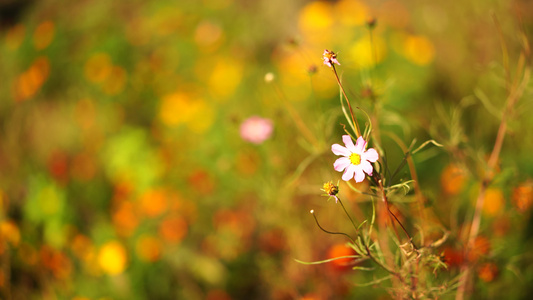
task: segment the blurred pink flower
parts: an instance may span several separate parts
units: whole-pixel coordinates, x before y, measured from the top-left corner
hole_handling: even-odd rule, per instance
[[[260,144],[270,137],[272,133],[273,129],[273,124],[271,120],[263,118],[256,116],[252,116],[243,122],[240,127],[240,134],[243,139],[252,143]]]
[[[327,50],[324,50],[323,56],[324,64],[328,66],[328,67],[332,67],[334,63],[340,65],[340,64],[337,59],[337,54],[332,51],[330,51],[326,49]]]
[[[362,182],[365,178],[365,173],[372,176],[373,168],[370,162],[376,162],[379,157],[377,152],[375,149],[371,148],[365,151],[367,142],[360,136],[357,140],[355,146],[349,135],[343,135],[342,139],[346,147],[336,144],[332,145],[332,151],[334,154],[343,156],[335,161],[334,166],[335,170],[340,172],[344,170],[342,177],[343,181],[348,181],[354,177],[356,182]]]

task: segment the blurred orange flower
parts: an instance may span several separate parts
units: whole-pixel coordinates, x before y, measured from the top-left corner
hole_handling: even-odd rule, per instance
[[[33,37],[33,41],[34,45],[37,50],[41,50],[44,49],[49,46],[52,41],[54,37],[55,29],[54,23],[50,21],[44,21],[38,25],[34,33]]]
[[[532,207],[533,203],[533,183],[532,179],[522,183],[515,188],[514,188],[512,196],[513,203],[516,207],[519,212],[523,213],[527,211]]]
[[[3,220],[0,224],[0,241],[7,241],[13,246],[18,246],[20,241],[21,236],[20,235],[20,231],[16,224],[12,221],[8,220]],[[2,254],[2,251],[0,251],[0,254]]]
[[[441,176],[441,186],[445,193],[449,195],[456,195],[460,193],[463,189],[465,185],[467,177],[466,176],[466,172],[458,166],[454,164],[450,164],[443,169]]]
[[[230,300],[232,299],[230,295],[225,291],[220,289],[214,289],[216,290],[211,290],[207,293],[206,300]]]
[[[41,262],[45,268],[49,269],[57,279],[66,279],[70,276],[72,269],[72,265],[70,260],[63,252],[54,249],[44,244],[41,248],[40,253]]]
[[[162,221],[159,227],[159,232],[162,238],[166,241],[172,243],[177,243],[181,241],[187,233],[188,227],[187,223],[182,217],[178,216],[172,216],[167,218]]]
[[[90,81],[94,83],[101,83],[111,75],[112,71],[112,65],[110,56],[106,53],[94,53],[85,64],[85,68],[84,69],[85,73],[85,77]]]
[[[196,43],[202,51],[210,52],[216,50],[220,45],[223,40],[224,36],[223,31],[219,25],[215,23],[208,21],[202,21],[196,28],[194,38]]]
[[[57,151],[52,154],[48,160],[48,168],[50,173],[55,180],[60,183],[63,184],[67,183],[68,177],[69,163],[67,154],[61,151]]]
[[[145,191],[141,196],[139,200],[140,212],[141,212],[148,217],[156,217],[160,215],[167,210],[168,206],[168,202],[167,195],[166,191],[162,189],[152,189]]]
[[[82,234],[76,234],[72,240],[70,244],[71,249],[74,254],[77,257],[81,260],[85,261],[89,258],[92,252],[93,248],[93,244],[91,240],[86,236]]]
[[[109,95],[116,95],[123,91],[124,88],[127,81],[127,73],[123,67],[117,66],[112,66],[109,71],[110,73],[109,75],[102,84],[102,88],[105,93]]]
[[[499,272],[499,270],[496,264],[492,263],[485,263],[481,265],[480,265],[478,269],[478,275],[483,281],[488,282],[492,282],[497,276]]]
[[[356,255],[356,252],[351,248],[345,244],[335,244],[330,247],[328,251],[328,259],[330,259],[347,256],[351,256]],[[341,258],[335,260],[330,263],[334,268],[335,270],[339,270],[341,271],[350,269],[354,266],[350,264],[356,258]]]
[[[453,267],[457,267],[463,264],[464,258],[463,252],[449,246],[444,248],[443,253],[442,251],[443,260],[448,266]]]
[[[72,174],[73,178],[83,181],[88,181],[92,179],[96,175],[97,169],[97,164],[94,155],[91,153],[85,152],[81,152],[74,156],[72,160],[71,169]]]
[[[136,247],[136,252],[138,257],[143,261],[152,262],[156,261],[160,258],[162,249],[161,242],[156,238],[152,236],[147,235],[143,235],[137,240]]]
[[[277,253],[283,250],[286,246],[286,239],[285,234],[283,230],[278,228],[276,228],[261,233],[259,239],[259,243],[261,250],[267,252],[265,253],[272,254]]]
[[[130,201],[123,200],[118,203],[115,211],[112,216],[112,219],[115,226],[118,234],[122,236],[129,236],[133,234],[139,223],[139,219],[133,203]]]
[[[15,100],[20,101],[26,100],[32,97],[37,93],[48,77],[50,69],[49,59],[45,56],[41,56],[36,59],[32,64],[28,70],[19,75],[14,84],[13,88],[14,96]]]
[[[491,248],[491,246],[490,242],[488,238],[484,236],[478,236],[475,240],[472,248],[468,254],[468,257],[469,261],[474,262],[478,260],[483,256],[487,255],[489,252]]]
[[[191,186],[194,190],[200,194],[204,195],[208,195],[213,193],[215,187],[215,183],[211,176],[207,171],[203,170],[196,170],[188,177],[188,181]]]
[[[39,259],[37,250],[31,245],[27,243],[23,242],[19,245],[18,252],[18,259],[19,259],[25,264],[29,266],[33,266],[37,264],[38,260]]]

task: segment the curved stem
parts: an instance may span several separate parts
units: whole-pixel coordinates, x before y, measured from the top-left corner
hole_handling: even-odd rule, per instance
[[[312,214],[318,227],[323,231],[329,234],[342,235],[346,236],[355,246],[356,244],[356,243],[354,239],[352,237],[345,233],[339,232],[335,232],[329,231],[323,228],[319,223],[313,211]]]

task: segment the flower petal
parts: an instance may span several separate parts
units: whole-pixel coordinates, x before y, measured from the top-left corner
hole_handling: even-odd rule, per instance
[[[352,152],[349,149],[338,144],[333,144],[331,149],[333,153],[337,155],[350,156]]]
[[[355,175],[354,177],[356,182],[360,182],[364,181],[365,177],[365,175],[362,168],[359,166],[355,171]]]
[[[370,148],[364,153],[363,158],[371,162],[376,162],[379,158],[379,156],[377,152],[374,148]]]
[[[334,162],[334,169],[339,172],[342,171],[351,164],[350,159],[347,157],[341,157]]]
[[[373,168],[369,161],[365,160],[363,160],[360,166],[361,166],[361,169],[366,173],[371,176],[373,172]]]
[[[342,174],[342,178],[344,181],[348,181],[350,180],[354,177],[354,173],[357,168],[355,165],[350,164],[345,170],[343,176]]]
[[[354,152],[355,148],[355,145],[354,145],[352,140],[350,136],[348,135],[343,135],[342,138],[343,141],[346,146],[346,148],[350,150],[351,152],[350,154]]]
[[[364,152],[366,145],[367,142],[364,140],[362,136],[359,136],[359,137],[356,142],[355,149],[352,151],[358,154],[360,154],[364,153]]]

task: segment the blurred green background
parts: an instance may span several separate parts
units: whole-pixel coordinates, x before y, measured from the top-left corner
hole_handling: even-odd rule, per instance
[[[529,35],[533,27],[533,6],[530,1],[472,0],[458,2],[398,1],[283,1],[279,0],[83,1],[1,1],[0,9],[0,299],[388,299],[387,291],[377,286],[357,287],[353,284],[371,281],[373,275],[352,270],[336,263],[308,266],[293,260],[318,260],[350,254],[342,239],[319,231],[308,211],[313,208],[327,228],[350,230],[335,203],[321,196],[322,183],[341,179],[332,166],[336,158],[330,150],[331,144],[340,143],[343,132],[338,88],[331,70],[321,63],[323,49],[337,51],[341,66],[336,67],[356,105],[377,116],[388,163],[395,167],[404,155],[388,131],[406,144],[433,138],[445,147],[433,147],[414,158],[426,207],[452,235],[441,251],[450,267],[441,276],[457,275],[464,239],[461,225],[469,222],[483,164],[492,149],[506,98],[502,38],[506,44],[513,77],[521,45],[520,32]],[[515,299],[525,297],[533,280],[531,208],[533,191],[532,86],[528,84],[511,117],[497,176],[486,195],[476,273],[476,297],[497,299],[503,295]],[[242,124],[253,115],[269,120],[274,131],[254,143],[241,136]],[[366,198],[351,192],[341,183],[341,193],[355,215],[363,216],[369,205]],[[367,24],[374,17],[377,24],[371,35]],[[407,206],[397,205],[408,220]],[[407,167],[400,175],[409,180]]]

